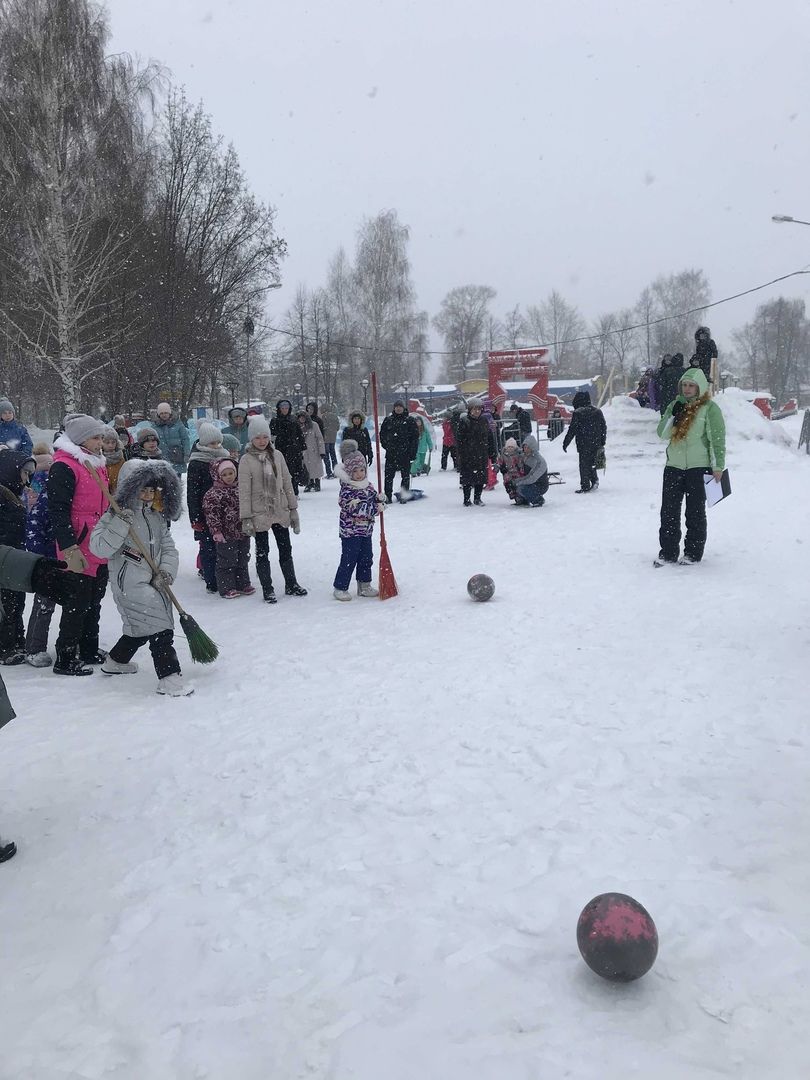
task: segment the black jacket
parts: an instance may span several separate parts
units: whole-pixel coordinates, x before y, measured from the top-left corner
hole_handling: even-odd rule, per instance
[[[495,439],[488,422],[482,413],[478,418],[471,417],[468,412],[452,420],[456,438],[460,477],[463,486],[479,486],[485,484],[487,476],[487,461],[495,462],[497,454]]]
[[[669,404],[674,401],[678,393],[679,384],[684,372],[682,354],[678,353],[664,360],[657,374],[658,401],[659,411],[663,414]]]
[[[324,435],[324,424],[322,419],[319,415],[317,402],[307,402],[307,411],[312,404],[313,408],[313,412],[310,414],[311,420],[319,426],[322,435]]]
[[[368,430],[365,426],[355,427],[350,425],[343,428],[341,440],[351,439],[357,442],[359,451],[365,456],[368,465],[371,465],[373,461],[373,455],[372,446]]]
[[[602,411],[590,404],[575,408],[573,416],[563,442],[564,450],[575,438],[578,453],[585,453],[595,452],[598,448],[604,446],[606,442],[607,429],[605,419]]]
[[[707,339],[696,339],[695,352],[690,361],[690,366],[701,368],[709,381],[711,381],[711,361],[719,356],[716,344],[712,338]]]
[[[521,440],[524,435],[528,435],[532,434],[532,420],[530,414],[519,405],[513,414],[517,420],[519,425]]]
[[[25,549],[26,508],[22,500],[24,486],[21,476],[21,469],[27,462],[32,460],[27,453],[16,451],[6,450],[0,452],[0,544],[19,549]]]
[[[64,461],[56,461],[49,470],[47,482],[48,510],[54,537],[60,550],[64,551],[77,544],[77,538],[72,525],[72,504],[75,493],[76,479],[70,467]]]
[[[306,448],[305,437],[298,422],[292,415],[291,404],[288,399],[282,399],[277,403],[276,414],[270,425],[275,447],[284,457],[291,475],[294,479],[298,479],[303,471],[303,455]],[[286,416],[282,416],[280,409],[283,404],[290,406],[290,410]]]
[[[407,413],[399,414],[393,412],[384,419],[380,429],[380,441],[386,452],[386,464],[401,469],[409,468],[411,462],[416,457],[419,441],[419,431],[415,422]]]

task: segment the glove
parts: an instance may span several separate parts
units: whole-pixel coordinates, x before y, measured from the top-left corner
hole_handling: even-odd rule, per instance
[[[676,400],[672,408],[672,415],[673,423],[676,427],[681,417],[687,407],[684,402]]]
[[[134,522],[134,511],[130,509],[121,508],[117,511],[113,510],[113,513],[128,525],[132,525]]]
[[[247,519],[241,522],[241,529],[243,534],[247,537],[254,537],[256,533],[255,525],[252,519]]]
[[[205,532],[205,525],[200,522],[193,522],[191,527],[195,534],[200,534]],[[200,537],[195,537],[198,539]]]
[[[290,512],[291,526],[295,535],[300,535],[300,520],[298,511],[295,509]]]
[[[215,543],[224,543],[225,541],[224,535],[218,532],[211,535]]]
[[[63,552],[64,559],[70,572],[82,575],[88,566],[87,560],[78,546],[74,545]]]
[[[66,583],[64,573],[67,568],[67,562],[42,557],[36,562],[31,575],[31,591],[45,596],[61,604],[63,597],[63,591]]]
[[[150,583],[154,588],[161,590],[166,586],[170,586],[173,582],[173,577],[168,571],[160,570],[152,576]]]
[[[378,512],[382,512],[387,504],[387,497],[384,495],[378,495],[377,500],[377,504]]]

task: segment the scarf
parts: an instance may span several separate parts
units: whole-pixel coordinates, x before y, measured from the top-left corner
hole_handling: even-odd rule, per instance
[[[111,453],[104,453],[107,466],[113,465],[120,461],[122,461],[124,457],[123,450],[119,448],[119,449]]]
[[[709,402],[710,398],[710,394],[708,389],[704,394],[686,405],[685,409],[681,414],[678,424],[674,426],[671,441],[675,442],[684,440],[687,436],[690,429],[701,407]]]
[[[230,456],[224,447],[201,446],[198,442],[190,454],[189,461],[201,461],[209,464],[214,461],[225,458]]]

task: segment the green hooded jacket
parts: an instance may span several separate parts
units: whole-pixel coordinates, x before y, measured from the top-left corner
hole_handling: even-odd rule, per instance
[[[672,439],[673,432],[672,412],[675,401],[687,404],[687,400],[680,391],[683,381],[695,382],[699,388],[699,398],[708,391],[708,381],[702,370],[694,367],[686,370],[680,379],[678,396],[667,407],[658,425],[658,436],[669,441],[667,452],[667,465],[683,470],[694,468],[721,470],[725,469],[725,424],[722,412],[716,403],[710,400],[700,407],[685,438],[677,441]]]

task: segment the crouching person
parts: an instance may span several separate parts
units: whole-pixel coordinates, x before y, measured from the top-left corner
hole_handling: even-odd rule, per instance
[[[148,643],[158,680],[157,693],[176,697],[190,695],[194,689],[184,682],[174,644],[174,622],[172,604],[163,587],[172,583],[177,573],[179,558],[168,524],[178,519],[182,509],[180,480],[172,464],[159,460],[133,459],[124,463],[118,476],[116,499],[121,512],[109,509],[95,526],[90,538],[90,550],[97,557],[108,561],[113,595],[123,622],[123,633],[101,666],[102,674],[111,675],[135,673],[138,669],[132,658],[143,645]],[[131,538],[134,532],[158,568],[156,575]],[[154,509],[159,494],[161,511]]]
[[[549,486],[547,463],[539,452],[536,437],[529,435],[524,437],[522,445],[523,457],[524,476],[516,480],[516,487],[517,493],[529,506],[536,507],[544,505],[544,496]]]

